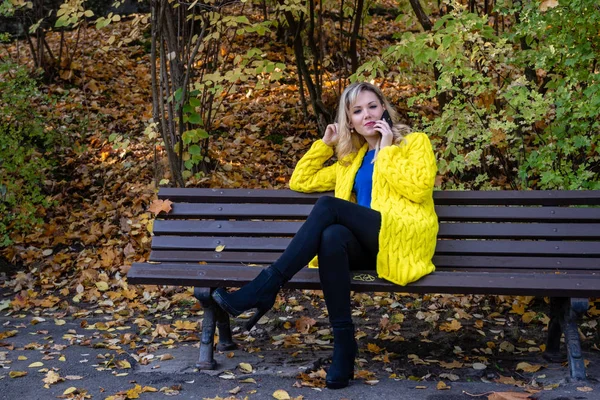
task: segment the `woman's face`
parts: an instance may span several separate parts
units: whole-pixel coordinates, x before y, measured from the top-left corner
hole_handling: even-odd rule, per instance
[[[363,90],[357,97],[355,103],[351,106],[349,111],[350,115],[350,126],[355,129],[357,133],[368,139],[372,138],[377,139],[380,134],[374,127],[374,123],[382,118],[384,108],[376,94],[368,90]]]

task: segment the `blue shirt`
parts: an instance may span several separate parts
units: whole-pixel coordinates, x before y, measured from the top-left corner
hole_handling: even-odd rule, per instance
[[[360,167],[356,174],[353,189],[356,194],[357,203],[362,206],[370,208],[371,204],[372,190],[372,179],[374,168],[372,161],[376,150],[370,150],[365,154]]]

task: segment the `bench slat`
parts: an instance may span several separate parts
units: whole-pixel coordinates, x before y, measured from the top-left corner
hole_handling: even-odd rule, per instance
[[[526,241],[494,240],[437,240],[436,255],[447,255],[456,254],[473,255],[478,254],[514,256],[524,255],[533,256],[564,256],[587,257],[600,255],[600,242]],[[157,236],[152,239],[152,250],[214,250],[219,246],[225,246],[227,250],[242,251],[284,251],[291,240],[290,238],[242,237],[217,237],[211,236],[203,237]]]
[[[283,219],[305,219],[313,208],[313,204],[248,204],[214,203],[173,203],[171,211],[167,214],[160,214],[159,217],[164,219],[177,218],[219,218],[223,219],[236,218],[245,218],[258,219],[262,218]]]
[[[546,206],[569,205],[600,205],[600,191],[596,190],[551,190],[517,191],[501,190],[503,191],[434,191],[433,196],[435,203],[439,205],[540,205]],[[219,203],[224,202],[281,204],[312,204],[320,197],[332,193],[299,193],[286,189],[271,190],[267,189],[218,189],[196,188],[161,188],[158,195],[159,199],[168,199],[174,202],[188,202],[192,203],[205,202]]]
[[[600,208],[548,207],[506,207],[472,206],[467,207],[461,206],[436,206],[436,212],[440,221],[512,222],[525,222],[529,221],[542,222],[600,222]],[[210,203],[174,203],[169,213],[158,215],[162,219],[198,219],[203,218],[226,219],[244,218],[251,219],[305,219],[312,209],[313,205],[299,204],[246,204]]]
[[[508,273],[470,272],[435,272],[407,286],[401,286],[376,278],[371,282],[352,280],[352,288],[356,291],[382,291],[420,293],[427,293],[527,295],[541,296],[554,295],[558,292],[567,297],[596,297],[600,290],[600,274],[578,274]],[[128,282],[132,284],[151,284],[208,287],[238,287],[251,281],[262,269],[258,267],[188,264],[161,264],[159,269],[156,264],[134,263],[128,273]],[[304,268],[285,286],[291,288],[320,289],[318,270]],[[367,271],[357,271],[357,273],[374,273]]]
[[[522,241],[500,240],[438,240],[436,247],[436,255],[448,255],[452,254],[461,255],[469,255],[478,254],[514,256],[562,256],[585,257],[596,256],[600,255],[600,242],[576,242],[554,241]]]
[[[238,252],[226,251],[219,252],[213,251],[199,251],[187,249],[183,250],[153,250],[150,255],[149,260],[157,262],[204,262],[235,262],[247,264],[258,263],[264,263],[269,264],[275,262],[283,252],[275,252],[243,251]]]
[[[568,223],[561,224],[555,223],[510,223],[441,223],[437,238],[486,239],[541,239],[588,240],[600,239],[600,224],[582,223],[578,224]]]
[[[441,223],[437,238],[461,238],[466,239],[470,238],[493,239],[511,238],[516,239],[548,239],[559,238],[587,240],[594,239],[600,239],[600,224],[580,223],[582,224],[534,223],[459,223]],[[191,220],[155,220],[153,227],[153,235],[182,235],[186,236],[207,234],[228,236],[233,235],[264,236],[293,236],[302,225],[302,222],[276,221],[213,221]]]
[[[600,256],[594,258],[562,257],[513,257],[499,256],[495,257],[489,256],[440,255],[433,256],[434,265],[438,267],[449,268],[457,267],[466,268],[501,268],[531,270],[541,269],[550,270],[554,269],[567,270],[589,270],[600,271]]]
[[[152,240],[152,249],[162,250],[167,249],[207,250],[214,250],[219,246],[225,246],[228,250],[247,251],[283,251],[288,245],[291,240],[290,238],[243,237],[217,237],[213,236],[199,237],[165,236],[155,236]]]
[[[155,220],[153,227],[153,231],[154,235],[201,235],[205,234],[220,235],[275,236],[293,236],[298,230],[304,222],[274,221],[209,221],[187,220]]]
[[[565,270],[600,270],[600,257],[592,258],[540,257],[510,257],[470,256],[440,256],[432,258],[437,269],[470,268],[514,269],[531,270],[541,269],[548,270],[556,269]],[[166,251],[154,250],[150,256],[150,260],[156,262],[176,262],[191,263],[195,262],[220,263],[263,264],[271,264],[279,258],[282,252],[239,252],[191,251],[187,250],[173,251]]]
[[[569,222],[574,223],[585,222],[589,223],[600,222],[600,208],[564,207],[526,207],[522,206],[514,207],[464,206],[436,206],[436,211],[439,221],[463,221],[486,222]]]
[[[158,199],[169,200],[173,202],[190,203],[253,203],[276,204],[314,204],[319,197],[333,194],[331,192],[319,193],[300,193],[287,189],[222,189],[200,188],[160,188],[158,195]]]
[[[521,191],[504,190],[498,191],[434,191],[433,196],[435,204],[462,205],[534,205],[552,206],[591,205],[600,205],[600,191],[596,190],[543,190]]]

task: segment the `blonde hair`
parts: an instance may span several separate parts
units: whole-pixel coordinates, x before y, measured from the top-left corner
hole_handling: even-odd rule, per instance
[[[349,155],[357,152],[366,143],[366,139],[355,131],[350,126],[350,110],[360,93],[366,90],[375,94],[383,106],[388,111],[393,122],[392,130],[393,136],[393,144],[399,144],[404,138],[404,136],[412,131],[410,127],[404,124],[398,123],[399,115],[386,98],[378,87],[367,82],[357,82],[347,86],[340,98],[337,115],[338,131],[338,142],[336,148],[337,159],[344,164],[349,163],[343,159]],[[375,148],[375,155],[373,161],[376,159],[380,146],[380,138]]]

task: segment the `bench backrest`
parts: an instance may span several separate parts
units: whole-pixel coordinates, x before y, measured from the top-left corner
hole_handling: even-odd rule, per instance
[[[546,270],[581,272],[593,270],[600,271],[600,191],[435,191],[434,196],[440,227],[434,262],[438,270],[460,270],[495,271],[521,269],[529,271]],[[204,189],[192,189],[162,188],[159,193],[159,199],[168,199],[173,202],[171,213],[159,215],[154,223],[150,261],[237,264],[241,263],[263,265],[273,262],[285,248],[310,211],[315,201],[324,194],[301,194],[288,190]]]

